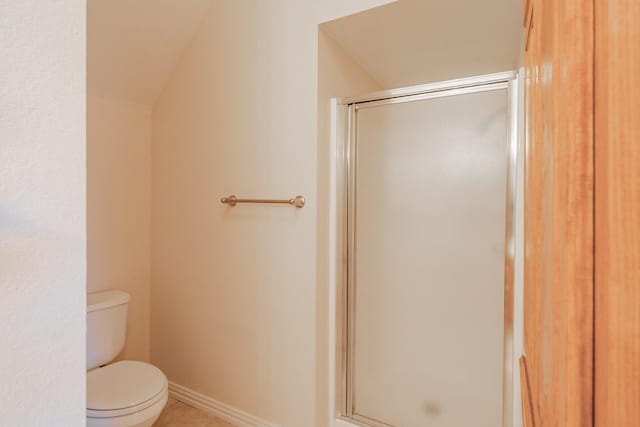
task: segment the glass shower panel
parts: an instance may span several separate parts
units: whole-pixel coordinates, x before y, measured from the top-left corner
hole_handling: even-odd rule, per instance
[[[352,400],[354,418],[374,424],[373,420],[396,427],[498,427],[502,425],[503,336],[505,243],[505,215],[507,182],[508,100],[506,88],[409,102],[359,104],[356,114],[356,141],[353,311]]]

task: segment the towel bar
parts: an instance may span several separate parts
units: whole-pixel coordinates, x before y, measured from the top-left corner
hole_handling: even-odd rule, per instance
[[[277,204],[287,204],[293,206],[297,208],[301,208],[305,206],[305,197],[298,195],[293,198],[289,199],[241,199],[234,195],[230,195],[229,197],[225,197],[221,198],[221,203],[231,205],[229,206],[234,206],[239,203],[254,203]]]

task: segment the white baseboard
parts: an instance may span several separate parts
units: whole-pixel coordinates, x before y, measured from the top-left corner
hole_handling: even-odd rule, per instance
[[[278,427],[276,424],[270,423],[252,415],[185,387],[169,381],[169,394],[176,399],[189,405],[241,427]]]

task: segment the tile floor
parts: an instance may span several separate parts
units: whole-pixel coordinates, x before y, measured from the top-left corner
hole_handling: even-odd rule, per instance
[[[164,409],[157,421],[154,423],[153,427],[236,427],[235,425],[210,415],[200,410],[187,405],[171,397],[169,397]]]

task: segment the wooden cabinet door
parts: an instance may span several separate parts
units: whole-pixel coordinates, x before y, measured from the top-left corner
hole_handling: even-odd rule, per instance
[[[595,418],[597,426],[633,427],[640,426],[640,0],[600,0],[595,2],[596,25],[595,30],[595,170],[596,174],[595,215],[595,297]]]
[[[594,145],[593,0],[528,0],[525,24],[528,30],[525,56],[526,78],[525,241],[525,361],[527,390],[522,391],[531,398],[524,410],[532,416],[529,423],[537,426],[588,427],[593,425],[593,320],[594,274]]]

